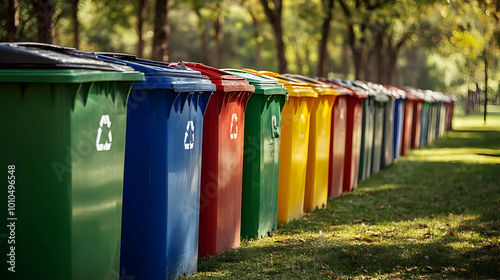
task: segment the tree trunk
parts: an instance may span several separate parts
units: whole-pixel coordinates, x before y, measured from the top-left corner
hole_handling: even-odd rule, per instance
[[[255,47],[256,52],[257,68],[260,70],[262,70],[264,66],[263,63],[262,54],[262,50],[260,34],[259,29],[259,21],[255,15],[251,10],[252,9],[248,9],[249,13],[252,18],[253,34],[256,44],[256,49]]]
[[[155,11],[154,27],[153,44],[153,54],[152,56],[153,60],[162,61],[169,61],[169,42],[170,28],[168,24],[168,20],[169,0],[156,0]]]
[[[220,12],[219,12],[213,24],[214,24],[214,29],[215,53],[215,66],[218,68],[222,67],[223,59],[222,60],[223,40],[223,32],[222,28],[224,19],[223,18]]]
[[[197,13],[198,19],[198,31],[200,38],[203,56],[203,63],[207,65],[211,65],[210,58],[208,42],[205,33],[205,27],[203,23],[203,19],[200,11],[200,7],[196,7],[195,10],[196,15]]]
[[[484,54],[485,72],[485,81],[484,100],[484,123],[486,123],[487,111],[487,105],[488,101],[487,97],[488,87],[488,61],[486,53],[486,50]]]
[[[327,6],[322,8],[326,9],[326,16],[323,21],[321,29],[321,39],[319,43],[318,52],[319,57],[318,66],[318,76],[325,77],[329,70],[326,61],[328,56],[327,49],[327,45],[329,37],[330,30],[333,13],[334,0],[327,0]]]
[[[139,4],[138,25],[138,39],[139,37],[138,44],[138,49],[137,56],[140,57],[144,57],[144,35],[143,37],[145,23],[147,20],[148,13],[149,7],[149,1],[147,0],[139,0]]]
[[[19,26],[19,0],[9,0],[8,4],[7,13],[7,17],[6,28],[7,34],[5,40],[7,42],[13,42],[17,41],[17,35],[16,31],[18,26]]]
[[[55,27],[53,19],[54,12],[53,11],[53,4],[52,0],[32,0],[35,12],[37,16],[38,41],[42,43],[55,44]]]
[[[74,48],[79,49],[80,42],[79,37],[80,30],[79,26],[78,13],[78,6],[79,0],[73,0],[72,3],[72,15],[74,34]]]
[[[283,39],[282,16],[282,0],[273,0],[274,6],[273,10],[270,8],[268,0],[260,0],[267,18],[272,28],[275,35],[275,42],[277,54],[278,62],[278,70],[281,74],[287,72],[287,61],[285,55],[285,45]]]

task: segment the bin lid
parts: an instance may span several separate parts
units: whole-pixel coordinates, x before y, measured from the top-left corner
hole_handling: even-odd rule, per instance
[[[436,102],[436,98],[435,100],[433,91],[429,90],[425,90],[424,93],[424,101],[429,102],[427,103],[432,103]]]
[[[101,81],[140,81],[144,80],[144,75],[123,64],[106,62],[98,59],[81,55],[77,50],[70,48],[66,48],[54,45],[37,43],[0,43],[0,82],[35,82],[58,83],[77,83]]]
[[[385,103],[390,101],[389,97],[386,93],[387,90],[382,86],[382,85],[369,82],[367,82],[366,85],[375,95],[374,96],[375,101],[381,103]]]
[[[261,76],[247,71],[236,69],[221,69],[221,70],[229,73],[236,76],[244,78],[252,85],[256,88],[253,94],[274,95],[284,95],[288,96],[288,90],[276,79],[269,77],[265,76]]]
[[[347,87],[352,90],[353,94],[354,97],[361,98],[361,99],[366,98],[370,95],[369,94],[365,89],[358,86],[354,85],[352,81],[347,80],[333,79],[336,82],[341,85],[343,85]]]
[[[327,84],[318,80],[306,76],[295,74],[283,74],[283,76],[292,78],[305,82],[311,87],[315,90],[317,91],[318,95],[340,95],[334,89]]]
[[[317,77],[316,79],[327,84],[331,87],[340,95],[353,95],[353,91],[347,87],[343,85],[341,85],[334,81],[333,80],[322,77]]]
[[[299,80],[283,76],[277,73],[268,71],[258,71],[251,69],[242,69],[259,75],[271,77],[278,79],[280,83],[281,83],[287,88],[289,92],[289,96],[298,97],[318,97],[318,93],[305,83]]]
[[[0,43],[0,68],[17,69],[57,69],[61,68],[68,69],[88,69],[114,71],[132,71],[132,69],[122,64],[116,63],[108,63],[98,59],[81,55],[82,53],[76,50],[76,49],[41,43],[31,43]]]
[[[254,86],[249,84],[247,80],[243,78],[235,76],[227,72],[211,67],[205,65],[200,63],[186,62],[179,62],[175,63],[170,63],[170,66],[184,65],[189,68],[199,71],[203,75],[207,76],[211,81],[212,83],[216,85],[216,89],[221,91],[228,92],[254,92],[255,88]]]
[[[411,87],[403,87],[405,88],[401,88],[404,90],[406,94],[406,98],[409,100],[418,101],[422,101],[423,99],[423,94],[420,93],[419,90],[416,89]]]
[[[147,80],[133,85],[133,89],[171,89],[177,92],[210,91],[215,91],[215,85],[205,76],[203,76],[200,72],[188,68],[183,65],[178,65],[174,67],[170,66],[167,64],[143,59],[139,59],[134,55],[115,53],[98,53],[99,58],[109,61],[121,62],[130,67],[145,74],[146,79]]]
[[[393,95],[398,99],[406,99],[406,95],[405,91],[399,88],[388,85],[384,85],[384,87],[391,91],[392,91]]]

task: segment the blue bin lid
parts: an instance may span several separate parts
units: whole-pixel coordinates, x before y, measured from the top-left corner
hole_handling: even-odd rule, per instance
[[[137,57],[133,55],[114,53],[97,53],[98,58],[105,60],[121,62],[137,71],[143,72],[147,81],[140,82],[133,85],[133,89],[171,89],[177,92],[211,91],[215,91],[216,87],[210,80],[208,77],[204,76],[198,71],[193,70],[181,65],[173,67],[165,63],[135,58]]]

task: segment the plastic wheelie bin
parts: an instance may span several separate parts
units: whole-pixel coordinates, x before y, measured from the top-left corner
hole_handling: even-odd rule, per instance
[[[328,198],[335,198],[341,195],[343,190],[343,181],[345,152],[346,138],[347,120],[347,97],[353,94],[352,90],[332,80],[321,77],[316,79],[327,83],[339,94],[335,101],[332,113],[332,123],[330,149],[329,171],[328,184]]]
[[[0,216],[7,224],[0,229],[0,236],[8,237],[0,242],[2,268],[0,279],[110,279],[119,275],[120,246],[127,98],[133,82],[144,80],[144,75],[126,66],[108,63],[92,58],[78,57],[75,50],[51,45],[26,43],[22,44],[0,44],[0,163],[8,177],[8,184],[0,204],[4,210]]]
[[[434,96],[434,92],[427,90],[425,93],[427,100],[428,98],[429,104],[428,118],[427,137],[427,144],[431,144],[434,143],[436,136],[437,114],[437,110],[436,99]]]
[[[278,206],[277,219],[279,223],[287,223],[301,217],[303,213],[306,175],[308,152],[308,148],[310,125],[310,117],[314,101],[318,96],[317,92],[310,87],[304,82],[277,74],[272,72],[263,71],[258,73],[262,75],[270,76],[278,79],[289,91],[289,100],[285,103],[282,113],[281,138],[279,173]]]
[[[396,99],[395,98],[394,121],[394,136],[393,140],[394,142],[393,146],[394,152],[394,159],[398,159],[400,157],[401,151],[402,138],[403,130],[404,115],[405,103],[406,96],[404,91],[398,88],[390,86],[384,86],[392,91],[395,95]]]
[[[375,109],[375,98],[376,92],[371,89],[368,85],[358,82],[354,82],[356,86],[361,87],[370,95],[364,100],[363,107],[363,119],[362,123],[361,144],[360,158],[358,179],[359,181],[364,180],[370,177],[372,166],[373,147],[374,131]]]
[[[382,153],[381,164],[380,168],[385,169],[389,167],[393,164],[394,160],[394,127],[395,107],[396,93],[382,86],[381,89],[389,98],[389,100],[386,105],[384,113],[384,128],[383,132]]]
[[[203,134],[200,206],[199,239],[199,255],[203,257],[217,254],[239,246],[240,241],[242,189],[244,131],[245,109],[251,94],[255,89],[246,79],[232,75],[229,73],[198,63],[179,62],[171,65],[183,64],[209,77],[212,83],[216,84],[216,90],[210,100],[204,117]]]
[[[344,165],[343,192],[348,192],[357,187],[358,180],[361,144],[362,121],[363,111],[363,103],[368,94],[365,90],[354,86],[348,81],[338,81],[349,88],[353,91],[353,95],[348,97],[347,102],[347,120],[346,141],[346,145]]]
[[[413,116],[410,141],[410,148],[414,149],[418,149],[420,144],[421,126],[421,115],[423,103],[423,95],[420,90],[406,86],[405,90],[411,94],[414,98],[413,103]]]
[[[279,156],[281,133],[281,111],[288,97],[288,90],[274,78],[259,75],[245,71],[230,69],[221,69],[227,72],[246,79],[256,88],[246,106],[243,164],[242,202],[241,219],[241,237],[246,238],[261,238],[272,234],[277,228]]]
[[[405,90],[406,98],[404,112],[403,126],[402,133],[401,155],[407,155],[411,149],[412,131],[413,124],[414,118],[414,103],[419,101],[417,96],[416,96],[410,91]]]
[[[390,98],[385,92],[384,86],[378,85],[373,84],[371,85],[376,92],[376,94],[374,98],[375,102],[374,124],[373,147],[372,163],[371,168],[371,173],[375,174],[379,172],[381,168],[382,158],[382,149],[384,142],[385,111]]]
[[[421,130],[419,147],[423,147],[428,144],[427,143],[427,134],[429,123],[429,111],[430,107],[429,98],[425,97],[424,101],[422,102],[421,117]]]
[[[309,140],[304,203],[304,210],[311,211],[320,208],[326,207],[328,196],[328,184],[329,172],[328,168],[329,163],[331,135],[332,111],[337,94],[329,85],[320,81],[300,75],[286,74],[284,76],[298,79],[305,82],[318,93],[318,98],[314,99],[314,103],[311,112]]]
[[[206,77],[202,76],[200,72],[188,69],[184,66],[170,67],[166,64],[135,58],[135,56],[116,54],[103,54],[115,58],[138,71],[145,73],[146,81],[134,84],[129,99],[127,109],[127,124],[122,229],[121,270],[140,279],[167,279],[175,278],[183,274],[193,274],[197,271],[198,249],[198,233],[201,165],[203,117],[210,97],[216,86]],[[143,238],[146,231],[148,238]]]
[[[445,132],[446,116],[446,97],[443,93],[439,93],[439,108],[438,106],[439,114],[438,112],[439,118],[439,125],[438,123],[439,129],[437,134],[439,138],[441,138],[445,136]]]

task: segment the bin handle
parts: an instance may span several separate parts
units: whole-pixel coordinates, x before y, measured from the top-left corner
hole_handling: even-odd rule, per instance
[[[275,138],[275,139],[280,137],[280,128],[278,127],[277,120],[276,116],[272,116],[272,137]]]

